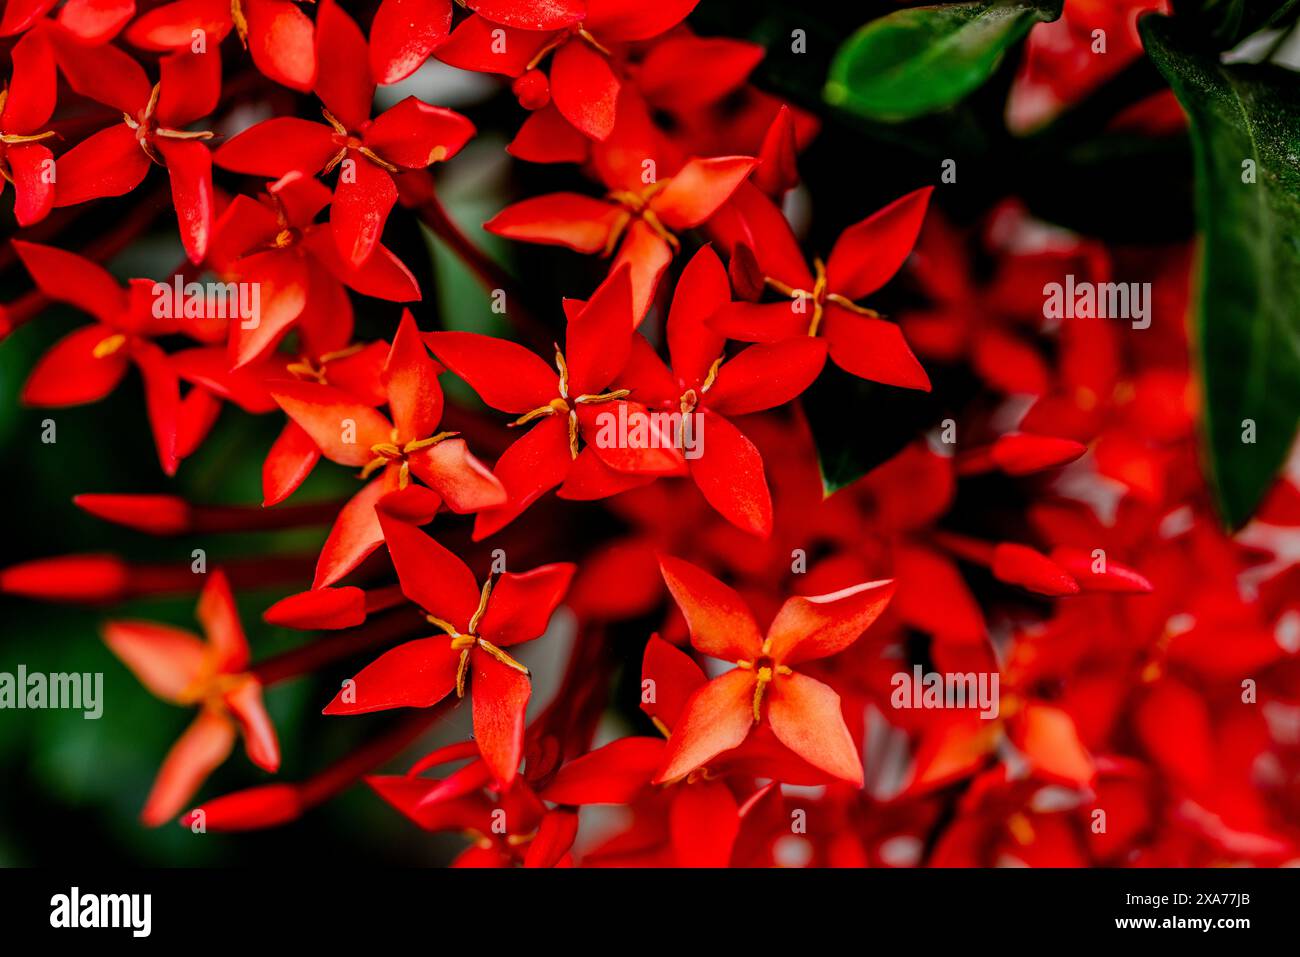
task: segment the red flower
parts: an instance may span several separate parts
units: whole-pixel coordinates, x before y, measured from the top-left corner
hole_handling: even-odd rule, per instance
[[[575,568],[569,564],[544,565],[522,574],[504,573],[479,587],[463,562],[414,526],[381,512],[379,519],[404,595],[427,613],[428,620],[445,634],[405,643],[379,657],[355,676],[355,686],[344,688],[325,710],[325,714],[357,714],[400,707],[430,707],[455,690],[460,698],[471,684],[475,738],[488,769],[503,788],[514,780],[523,752],[524,713],[531,690],[529,671],[503,649],[541,636],[568,587]]]
[[[43,142],[56,135],[52,130],[41,130],[55,109],[57,79],[53,54],[47,35],[40,31],[32,31],[21,37],[11,51],[12,73],[8,87],[0,93],[0,192],[6,181],[15,189],[14,217],[21,227],[41,221],[52,208],[55,190],[52,152]]]
[[[829,357],[844,370],[866,379],[900,387],[929,390],[929,379],[908,346],[898,326],[856,303],[888,282],[901,267],[917,239],[932,188],[926,187],[904,196],[842,232],[826,264],[815,258],[813,271],[809,271],[785,219],[774,205],[753,188],[737,194],[746,204],[739,233],[730,221],[729,245],[748,247],[741,255],[753,259],[758,281],[787,298],[787,302],[766,304],[735,303],[723,308],[709,323],[717,332],[741,341],[774,342],[798,336],[822,336],[827,340]]]
[[[271,79],[302,92],[310,91],[316,76],[313,24],[307,16],[288,0],[177,0],[150,10],[135,21],[127,31],[126,38],[133,45],[149,51],[172,51],[192,48],[197,31],[208,36],[215,47],[233,30],[259,70]]]
[[[825,359],[825,344],[813,338],[752,346],[724,363],[725,338],[709,329],[705,321],[731,300],[727,273],[712,249],[705,247],[690,261],[679,279],[667,324],[667,338],[674,369],[667,369],[644,337],[634,337],[631,359],[618,381],[651,408],[660,407],[702,417],[694,427],[702,443],[703,455],[686,459],[691,476],[711,505],[736,526],[766,538],[772,530],[772,505],[761,456],[746,436],[730,422],[728,416],[748,414],[784,404],[803,392],[819,374]],[[581,498],[578,482],[570,480],[560,492]]]
[[[178,705],[199,705],[199,715],[169,752],[159,772],[141,815],[145,823],[153,827],[177,816],[208,775],[231,753],[237,732],[242,734],[249,759],[268,772],[277,770],[280,758],[275,731],[263,705],[261,684],[246,671],[250,654],[226,576],[219,569],[210,575],[200,596],[197,612],[206,640],[186,631],[148,621],[108,621],[102,632],[107,645],[155,695]]]
[[[649,39],[665,32],[684,20],[699,0],[672,0],[648,5],[637,0],[592,0],[584,5],[577,2],[514,4],[496,0],[490,3],[469,3],[480,14],[461,23],[436,54],[445,62],[463,69],[517,76],[536,68],[551,54],[549,90],[557,112],[585,136],[602,142],[614,130],[620,86],[612,45]]]
[[[369,118],[376,84],[370,73],[367,41],[355,22],[332,0],[323,0],[317,20],[316,46],[319,65],[315,91],[322,102],[327,125],[290,117],[280,117],[262,122],[235,137],[217,151],[216,162],[223,167],[243,173],[278,178],[289,172],[326,173],[340,169],[329,216],[338,250],[345,263],[360,267],[374,254],[390,212],[399,197],[394,175],[406,170],[422,169],[456,154],[474,134],[473,124],[460,114],[408,97],[373,120]]]
[[[664,557],[660,566],[669,589],[686,618],[694,647],[704,653],[739,665],[693,693],[671,738],[656,783],[676,779],[742,743],[765,717],[777,739],[812,765],[846,781],[862,784],[862,766],[856,747],[842,718],[838,694],[822,683],[793,671],[790,665],[834,654],[851,645],[885,608],[894,591],[892,581],[867,582],[826,596],[787,598],[763,637],[746,604],[731,588],[685,561]]]
[[[564,246],[579,252],[608,256],[618,251],[611,264],[611,275],[626,263],[631,267],[634,322],[639,325],[648,310],[660,280],[681,243],[676,234],[701,225],[721,207],[755,167],[752,157],[729,156],[690,160],[671,176],[645,182],[640,160],[620,165],[601,164],[610,192],[604,200],[573,193],[554,193],[524,200],[501,211],[483,226],[486,230],[512,239]]]
[[[130,192],[144,180],[151,162],[167,168],[183,246],[192,262],[201,262],[206,255],[214,213],[210,152],[203,141],[214,136],[210,131],[190,131],[184,127],[213,112],[220,97],[221,65],[219,53],[174,53],[160,60],[160,81],[151,86],[140,64],[114,46],[86,47],[61,39],[54,43],[59,65],[75,92],[122,112],[122,122],[94,134],[60,157],[54,205],[60,207]]]
[[[409,311],[404,313],[382,374],[392,421],[350,393],[331,385],[286,381],[274,384],[272,396],[296,424],[309,435],[327,459],[344,465],[361,467],[363,480],[379,472],[341,511],[321,552],[313,586],[318,588],[335,583],[355,568],[384,540],[375,507],[388,492],[401,491],[405,513],[424,522],[431,520],[441,504],[461,514],[502,504],[507,499],[501,484],[453,432],[434,432],[443,412],[443,395],[437,380],[440,368],[430,360]],[[409,485],[412,472],[429,488]]]
[[[545,492],[568,480],[581,481],[585,499],[610,494],[641,484],[642,476],[685,474],[685,463],[671,436],[661,436],[656,448],[604,447],[596,442],[599,411],[618,413],[621,405],[629,415],[646,415],[646,407],[628,400],[629,389],[603,390],[619,376],[631,353],[634,334],[629,307],[631,293],[629,269],[621,269],[601,286],[589,302],[568,307],[566,349],[556,351],[556,372],[533,354],[513,343],[473,333],[435,332],[424,336],[431,350],[452,371],[467,382],[490,407],[520,416],[512,425],[539,423],[503,453],[494,470],[507,491],[505,505],[482,511],[476,518],[474,537],[478,540],[505,526]]]
[[[304,335],[314,342],[327,335],[336,340],[321,353],[346,347],[351,325],[351,306],[342,285],[371,297],[400,302],[419,301],[421,292],[413,275],[396,256],[383,245],[359,268],[343,261],[337,252],[330,224],[315,223],[315,217],[330,201],[330,192],[322,183],[301,173],[292,171],[270,185],[262,197],[235,196],[216,224],[209,262],[225,279],[256,284],[260,290],[260,317],[250,330],[243,321],[230,326],[230,362],[235,369],[265,354],[290,330],[301,323]],[[339,343],[337,333],[346,330]]]
[[[195,336],[225,336],[224,324],[208,320],[192,322],[154,318],[151,307],[151,280],[132,280],[129,290],[122,290],[112,276],[91,261],[57,248],[14,240],[14,247],[40,290],[52,299],[66,302],[94,316],[97,322],[72,332],[55,344],[35,366],[22,391],[22,401],[34,406],[61,407],[96,402],[112,392],[133,362],[144,379],[147,410],[161,464],[166,474],[173,474],[179,464],[178,433],[181,404],[177,376],[168,357],[149,337],[183,330]]]

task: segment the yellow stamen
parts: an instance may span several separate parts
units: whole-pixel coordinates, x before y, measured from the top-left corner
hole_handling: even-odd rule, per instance
[[[118,333],[109,336],[102,340],[95,346],[92,352],[93,357],[99,359],[104,358],[117,352],[127,343],[127,337],[123,334]]]

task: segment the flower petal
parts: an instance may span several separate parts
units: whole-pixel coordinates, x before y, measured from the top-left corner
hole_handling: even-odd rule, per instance
[[[205,707],[168,752],[153,784],[141,816],[147,826],[157,826],[177,817],[213,770],[226,760],[234,746],[236,727],[220,710]]]
[[[545,631],[554,612],[568,591],[576,566],[570,563],[556,563],[541,566],[521,574],[505,573],[496,579],[487,608],[479,627],[479,632],[496,646],[505,647],[537,638]]]
[[[477,646],[471,652],[473,715],[474,735],[484,761],[501,788],[509,787],[516,775],[523,755],[523,737],[526,706],[531,692],[530,677],[503,663]]]
[[[694,565],[672,556],[662,556],[660,560],[661,572],[670,592],[686,619],[694,647],[705,654],[730,661],[753,660],[762,654],[763,639],[748,607],[734,590]]]
[[[827,278],[830,291],[852,300],[861,299],[882,287],[896,274],[915,245],[924,219],[933,187],[924,187],[902,197],[844,231],[832,249],[827,265]]]
[[[707,683],[691,696],[668,742],[662,765],[652,784],[678,780],[723,752],[736,747],[744,741],[753,726],[753,699],[756,680],[753,671],[734,669]]]
[[[857,747],[844,722],[839,695],[827,685],[798,673],[777,678],[770,686],[767,696],[767,717],[774,733],[780,741],[811,764],[841,779],[858,786],[863,783],[863,769]]]
[[[835,654],[852,644],[882,613],[895,593],[893,580],[881,580],[859,584],[830,594],[811,597],[794,596],[786,600],[768,630],[772,655],[779,664],[793,664]]]
[[[404,643],[386,652],[359,672],[335,697],[322,713],[329,715],[352,715],[403,707],[430,707],[444,698],[455,689],[460,652],[452,650],[450,636],[440,635]]]

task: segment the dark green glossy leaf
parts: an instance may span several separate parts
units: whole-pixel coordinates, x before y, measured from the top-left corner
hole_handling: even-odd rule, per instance
[[[1213,56],[1188,51],[1168,18],[1150,17],[1142,22],[1143,44],[1188,113],[1196,167],[1196,212],[1203,243],[1195,315],[1209,465],[1222,517],[1233,528],[1246,522],[1282,467],[1300,422],[1300,77],[1273,67],[1221,65]]]
[[[905,120],[951,107],[980,86],[994,73],[1008,49],[1021,40],[1035,23],[1057,19],[1060,14],[1061,0],[996,0],[992,2],[959,3],[900,10],[866,24],[842,46],[831,65],[825,96],[828,102],[876,120],[893,121]]]

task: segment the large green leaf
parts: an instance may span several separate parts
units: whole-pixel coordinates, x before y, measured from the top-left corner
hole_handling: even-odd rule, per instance
[[[1192,51],[1180,41],[1172,20],[1152,16],[1141,23],[1145,47],[1189,115],[1196,169],[1196,208],[1202,246],[1195,311],[1195,326],[1204,397],[1204,425],[1210,470],[1223,519],[1234,528],[1244,523],[1272,484],[1291,447],[1300,418],[1300,78],[1274,67],[1222,65],[1214,56]],[[1253,163],[1254,183],[1245,173]]]
[[[876,120],[891,121],[905,120],[950,107],[982,85],[994,73],[1007,50],[1021,39],[1035,23],[1053,20],[1060,16],[1061,0],[989,0],[903,9],[866,24],[841,47],[831,65],[825,96],[828,102]]]

